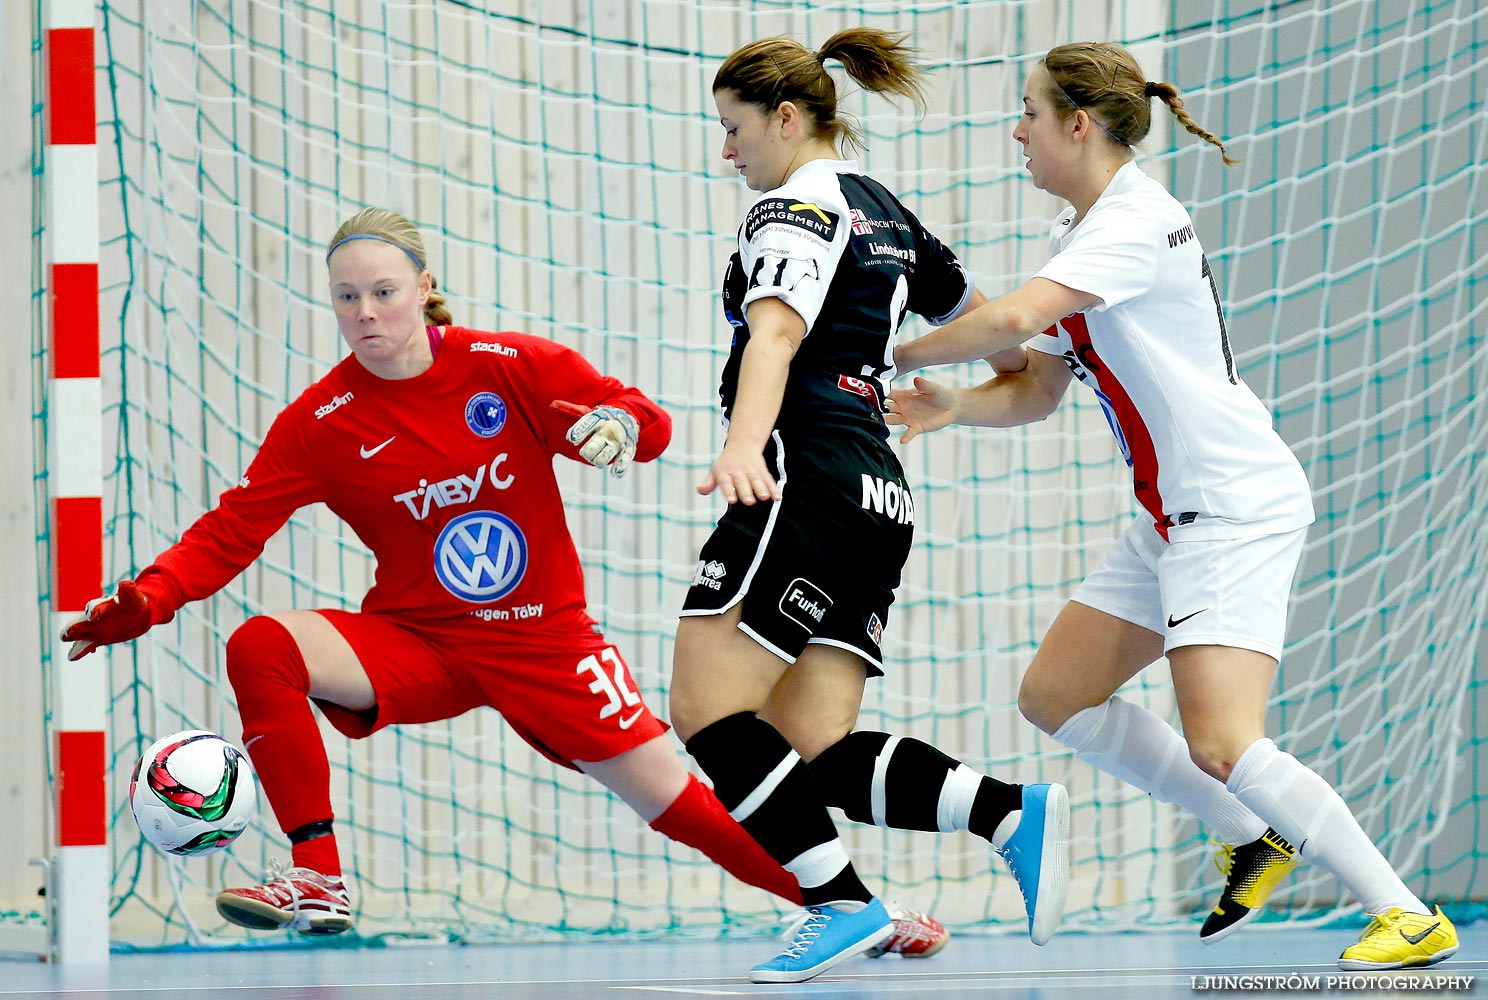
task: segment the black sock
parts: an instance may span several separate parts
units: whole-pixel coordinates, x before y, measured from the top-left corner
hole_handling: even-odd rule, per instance
[[[851,820],[892,828],[935,832],[965,828],[989,841],[1003,817],[1021,808],[1022,786],[975,774],[932,746],[912,738],[893,738],[884,733],[862,731],[849,734],[817,757],[811,764],[827,803],[842,809]],[[955,781],[947,800],[949,816],[941,816],[942,797],[948,782]],[[876,783],[881,803],[881,815],[875,816],[873,804]]]
[[[972,807],[968,828],[974,834],[990,842],[1003,819],[1022,808],[1022,785],[1004,783],[989,777],[983,777]]]
[[[311,840],[333,835],[333,820],[328,819],[309,823],[290,831],[286,835],[292,845],[303,843]]]
[[[697,732],[685,747],[712,781],[717,797],[756,841],[800,881],[803,901],[809,905],[841,900],[869,901],[872,897],[855,872],[847,858],[811,770],[778,731],[751,712],[723,718]]]

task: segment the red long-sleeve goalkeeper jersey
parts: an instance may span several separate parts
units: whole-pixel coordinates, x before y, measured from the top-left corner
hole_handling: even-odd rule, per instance
[[[552,400],[621,406],[636,417],[640,428],[637,461],[655,459],[670,441],[670,417],[644,394],[600,373],[574,350],[520,333],[487,333],[449,326],[431,368],[414,378],[388,381],[374,376],[350,355],[279,414],[241,481],[138,577],[157,624],[169,620],[180,606],[218,591],[259,556],[267,540],[301,506],[321,501],[349,524],[377,560],[375,583],[363,600],[362,611],[394,614],[437,630],[494,629],[512,638],[568,635],[589,624],[580,562],[567,525],[552,463],[555,453],[582,462],[563,436],[575,418],[551,409]]]

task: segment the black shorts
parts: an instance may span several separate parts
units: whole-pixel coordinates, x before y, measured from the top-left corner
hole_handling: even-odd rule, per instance
[[[913,537],[913,502],[896,457],[882,441],[844,440],[776,429],[764,456],[784,495],[780,501],[730,506],[705,544],[681,613],[682,617],[724,613],[742,600],[741,628],[768,649],[792,664],[810,642],[834,645],[860,654],[867,662],[870,677],[883,674],[881,638]]]

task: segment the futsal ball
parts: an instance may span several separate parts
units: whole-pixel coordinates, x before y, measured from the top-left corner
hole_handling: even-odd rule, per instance
[[[157,740],[145,752],[134,769],[130,787],[131,808],[144,837],[161,850],[172,855],[198,857],[213,854],[229,846],[244,830],[256,812],[256,784],[251,767],[241,750],[211,732],[195,730],[177,733]]]

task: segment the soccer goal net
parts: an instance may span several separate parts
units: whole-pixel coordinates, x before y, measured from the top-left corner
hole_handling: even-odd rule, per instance
[[[1319,513],[1303,558],[1270,726],[1290,750],[1334,783],[1410,886],[1427,899],[1460,904],[1483,896],[1480,780],[1488,547],[1488,350],[1483,259],[1488,251],[1488,7],[1440,0],[1191,0],[719,3],[708,0],[102,0],[97,10],[107,579],[135,574],[240,477],[276,412],[346,353],[329,307],[323,248],[340,221],[366,204],[395,208],[418,223],[458,324],[555,338],[662,402],[677,422],[669,452],[618,482],[567,462],[559,470],[596,617],[628,658],[652,707],[663,711],[676,613],[719,505],[692,490],[721,444],[715,385],[731,334],[720,313],[718,285],[748,193],[725,162],[709,84],[722,59],[744,41],[785,32],[814,45],[856,23],[907,31],[931,70],[930,112],[922,118],[843,85],[870,138],[864,164],[953,246],[990,294],[1010,290],[1041,264],[1056,202],[1032,188],[1012,139],[1026,73],[1052,44],[1088,38],[1128,43],[1151,77],[1179,85],[1195,118],[1244,161],[1233,169],[1162,114],[1140,161],[1190,207],[1224,299],[1238,366],[1306,467]],[[1050,420],[1019,430],[942,432],[901,449],[915,495],[916,545],[885,636],[887,677],[871,683],[860,725],[919,737],[1003,778],[1065,781],[1074,795],[1073,874],[1067,929],[1191,923],[1219,891],[1206,830],[1078,761],[1019,717],[1017,684],[1052,616],[1136,513],[1127,472],[1093,397],[1074,390]],[[486,709],[445,723],[400,728],[354,743],[326,728],[341,843],[361,934],[495,939],[550,934],[764,931],[777,904],[655,833],[599,785],[545,762]],[[226,637],[250,615],[286,608],[356,608],[372,577],[366,550],[326,509],[304,509],[229,588],[110,655],[110,834],[115,938],[154,945],[246,936],[216,918],[213,891],[257,879],[288,848],[268,809],[228,855],[170,863],[142,842],[125,802],[130,769],[153,738],[186,727],[242,735],[222,656]],[[960,929],[1021,927],[1021,900],[998,860],[973,836],[887,832],[842,826],[869,884]],[[1324,921],[1353,913],[1326,872],[1303,868],[1275,899],[1285,920]],[[1160,663],[1130,685],[1124,695],[1176,720],[1169,681]]]

